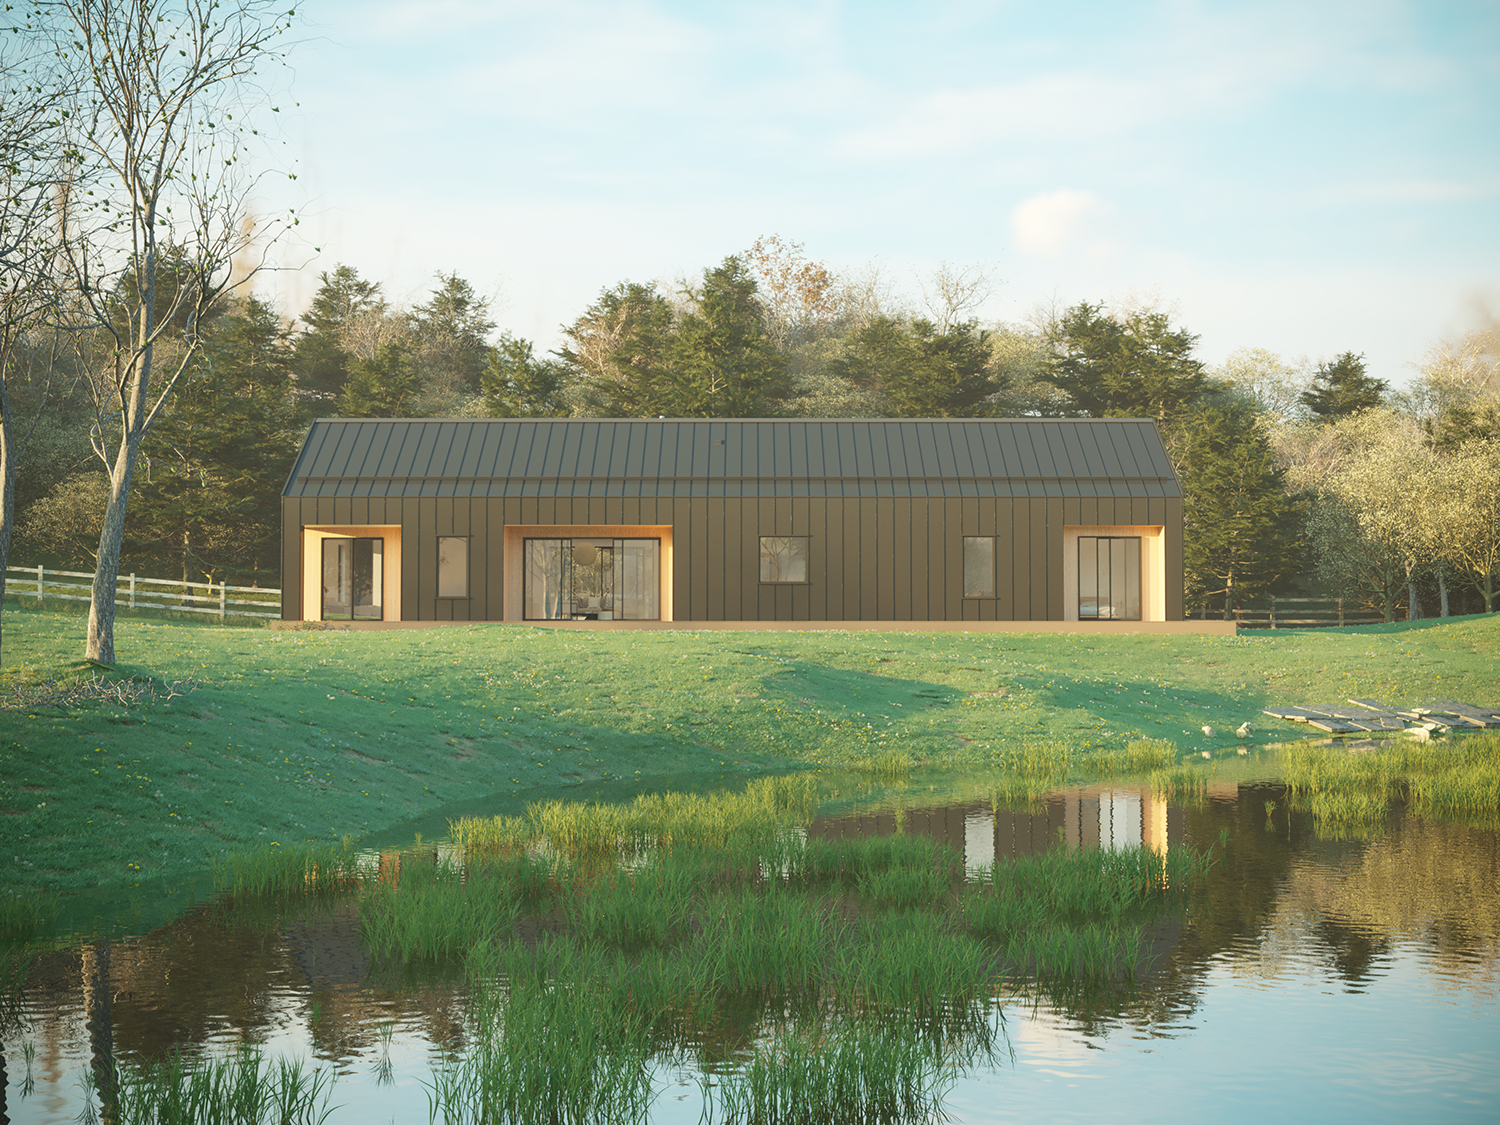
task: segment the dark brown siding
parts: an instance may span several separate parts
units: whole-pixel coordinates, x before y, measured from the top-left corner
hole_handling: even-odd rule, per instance
[[[300,531],[305,525],[402,525],[402,614],[413,619],[498,620],[504,609],[504,528],[516,524],[669,524],[674,528],[673,606],[679,620],[1037,620],[1062,616],[1062,528],[1067,525],[1145,524],[1166,526],[1167,616],[1181,617],[1182,599],[1181,491],[1150,420],[1048,420],[975,421],[320,420],[311,427],[283,495],[283,616],[301,618]],[[797,535],[809,538],[809,581],[804,585],[761,585],[758,546],[761,535]],[[468,536],[471,594],[467,600],[436,600],[436,537]],[[968,534],[996,537],[995,598],[962,598],[962,538]]]

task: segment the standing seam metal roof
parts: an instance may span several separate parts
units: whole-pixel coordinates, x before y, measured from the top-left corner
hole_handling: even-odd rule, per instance
[[[283,493],[284,497],[553,496],[942,496],[1176,497],[1182,494],[1154,423],[1148,419],[845,420],[841,419],[707,420],[443,419],[320,419],[312,424]]]

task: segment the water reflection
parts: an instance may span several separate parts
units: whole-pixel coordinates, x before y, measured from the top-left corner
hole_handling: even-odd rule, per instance
[[[1221,785],[1196,804],[1168,804],[1141,787],[1091,786],[1060,791],[1028,806],[1008,808],[977,800],[934,807],[897,804],[814,820],[806,834],[829,839],[900,832],[936,838],[962,855],[966,870],[1059,847],[1209,846],[1230,833],[1219,867],[1183,918],[1162,922],[1152,935],[1156,966],[1143,986],[1033,991],[1012,998],[1006,1021],[1018,1052],[1017,1073],[980,1075],[973,1082],[1044,1086],[1098,1070],[1101,1047],[1113,1066],[1132,1065],[1133,1052],[1223,1034],[1204,1018],[1226,989],[1251,987],[1280,997],[1245,1034],[1276,1037],[1311,983],[1335,984],[1344,1006],[1317,1008],[1330,1034],[1353,1038],[1367,1033],[1360,997],[1379,990],[1395,1019],[1416,1019],[1439,1051],[1446,1035],[1472,1052],[1475,1032],[1495,1034],[1500,979],[1500,833],[1424,822],[1395,809],[1383,830],[1364,840],[1325,840],[1276,784]],[[280,913],[202,906],[138,939],[89,941],[39,957],[3,1035],[5,1080],[0,1120],[56,1122],[76,1120],[82,1107],[81,1074],[108,1075],[110,1060],[163,1059],[172,1049],[201,1054],[244,1040],[309,1053],[346,1075],[335,1099],[346,1108],[330,1120],[359,1120],[371,1107],[426,1106],[418,1083],[436,1049],[462,1044],[467,995],[457,984],[373,980],[352,903]],[[1466,1082],[1475,1097],[1494,1087],[1492,1067],[1438,1067],[1413,1057],[1409,1084]],[[992,1120],[996,1111],[964,1087],[955,1104],[960,1120]],[[751,1034],[749,1027],[724,1029],[736,1042]],[[1388,997],[1394,981],[1404,982],[1399,1004]],[[36,1086],[22,1094],[28,1068]],[[1490,1015],[1476,1028],[1475,1008]],[[1225,1074],[1226,1089],[1243,1081]]]

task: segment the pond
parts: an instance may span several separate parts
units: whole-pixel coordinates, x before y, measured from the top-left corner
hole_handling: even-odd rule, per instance
[[[1263,1121],[1269,1114],[1327,1121],[1494,1121],[1500,1098],[1500,833],[1426,821],[1394,808],[1380,829],[1332,839],[1273,782],[1212,786],[1204,799],[1169,804],[1141,787],[1099,785],[1068,789],[1012,811],[975,800],[923,805],[914,793],[868,806],[848,805],[805,826],[806,841],[895,834],[931,837],[961,855],[965,875],[1055,849],[1215,848],[1219,861],[1182,911],[1150,927],[1151,968],[1135,982],[1045,988],[1009,982],[985,1009],[995,1035],[989,1051],[950,1072],[941,1107],[952,1121]],[[3,1028],[5,1076],[1,1122],[74,1123],[94,1104],[85,1079],[102,1057],[126,1062],[164,1058],[172,1050],[223,1055],[245,1040],[261,1044],[267,1056],[305,1060],[334,1073],[328,1122],[429,1121],[433,1075],[448,1051],[463,1051],[473,996],[456,978],[398,979],[374,972],[353,902],[331,901],[316,909],[269,911],[257,919],[204,902],[146,933],[65,944],[39,958]],[[699,1045],[701,1066],[681,1050],[651,1061],[650,1122],[696,1122],[752,1030],[731,1042]]]

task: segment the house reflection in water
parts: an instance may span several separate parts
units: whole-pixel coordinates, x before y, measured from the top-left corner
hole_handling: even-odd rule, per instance
[[[1077,848],[1128,848],[1144,846],[1163,853],[1172,840],[1184,841],[1187,811],[1153,794],[1149,788],[1095,785],[1061,790],[1021,809],[995,808],[983,801],[939,807],[838,816],[817,820],[808,828],[809,837],[836,839],[904,833],[934,838],[960,853],[969,874],[995,861],[1041,853],[1063,844]]]

